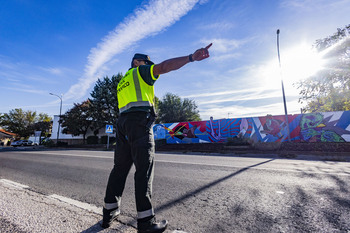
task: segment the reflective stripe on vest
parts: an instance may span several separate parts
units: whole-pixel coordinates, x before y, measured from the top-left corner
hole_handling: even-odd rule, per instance
[[[127,78],[125,78],[126,82],[131,84],[124,87],[121,79],[121,86],[118,85],[118,102],[119,112],[121,113],[133,107],[152,107],[153,105],[154,91],[153,87],[144,82],[142,78],[138,73],[138,68],[134,68],[131,72],[132,72],[132,81],[129,73]],[[132,82],[134,86],[134,92],[132,89]],[[124,89],[124,88],[128,87],[128,90]],[[139,83],[143,81],[143,84]],[[142,98],[144,93],[144,99]],[[143,88],[145,90],[142,90],[142,86]]]
[[[137,72],[137,68],[136,67],[133,71],[133,77],[135,88],[137,100],[138,102],[141,101],[142,101],[142,96],[141,89],[138,76]]]

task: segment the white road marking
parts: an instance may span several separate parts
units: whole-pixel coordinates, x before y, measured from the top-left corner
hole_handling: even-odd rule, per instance
[[[0,182],[4,184],[5,185],[18,189],[28,189],[29,187],[29,186],[18,183],[10,180],[4,179],[0,179]]]
[[[64,202],[69,204],[80,208],[83,209],[93,212],[97,214],[102,215],[102,208],[100,208],[90,204],[82,202],[69,198],[54,194],[53,195],[49,195],[48,197],[54,199]]]
[[[78,157],[95,158],[103,158],[114,159],[114,155],[110,156],[105,156],[89,155],[84,155],[74,154],[62,153],[46,152],[42,152],[42,154],[49,155],[63,156]],[[25,152],[24,153],[34,154],[38,154],[38,151],[27,151]]]
[[[58,200],[69,204],[80,208],[86,210],[93,212],[97,214],[102,215],[102,207],[100,208],[90,204],[82,202],[72,199],[58,195],[55,194],[47,196],[49,198]],[[4,179],[0,179],[0,183],[10,187],[22,190],[31,188],[29,186],[18,183],[10,180]]]
[[[284,192],[282,191],[276,191],[277,194],[284,194]]]

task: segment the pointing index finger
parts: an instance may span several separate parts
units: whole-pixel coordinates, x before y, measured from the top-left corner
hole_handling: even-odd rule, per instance
[[[212,43],[209,44],[209,45],[204,48],[208,50],[212,45]]]

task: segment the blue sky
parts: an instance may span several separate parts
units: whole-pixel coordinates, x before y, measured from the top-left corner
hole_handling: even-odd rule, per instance
[[[325,61],[311,51],[312,44],[318,39],[332,35],[337,29],[350,23],[350,0],[282,0],[278,1],[256,0],[235,1],[229,0],[165,0],[143,1],[130,0],[126,1],[98,0],[80,1],[13,0],[2,2],[0,10],[0,113],[8,113],[11,109],[20,108],[53,115],[59,114],[59,98],[49,95],[50,92],[59,95],[63,94],[63,112],[69,110],[73,105],[87,99],[97,79],[119,73],[124,73],[128,70],[133,53],[147,53],[155,63],[174,57],[187,55],[213,41],[208,60],[189,64],[181,69],[161,76],[155,85],[156,96],[162,98],[167,91],[196,101],[202,120],[208,120],[211,115],[215,118],[262,116],[267,114],[280,115],[284,114],[280,79],[282,75],[285,84],[288,113],[299,113],[302,106],[298,103],[298,90],[292,86],[294,82],[313,74],[322,67]],[[276,36],[276,29],[281,29],[280,38],[280,46],[282,73],[278,67]]]

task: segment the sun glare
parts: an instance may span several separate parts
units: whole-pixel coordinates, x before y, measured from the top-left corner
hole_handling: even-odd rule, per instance
[[[303,44],[299,46],[286,51],[281,60],[283,79],[290,82],[295,82],[300,80],[305,79],[315,74],[323,68],[324,62],[320,54],[315,51],[311,50],[310,46],[305,45],[307,44]]]
[[[285,84],[291,84],[295,83],[300,80],[305,79],[315,74],[323,68],[324,62],[321,55],[315,51],[312,50],[307,44],[301,44],[298,46],[281,52],[281,68],[280,70],[277,55],[275,59],[271,60],[267,65],[262,68],[259,73],[264,77],[265,83],[269,83],[270,87],[275,86],[277,89],[280,85],[281,76]]]

